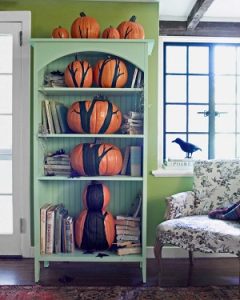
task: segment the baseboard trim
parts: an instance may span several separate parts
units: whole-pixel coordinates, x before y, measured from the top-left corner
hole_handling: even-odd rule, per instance
[[[162,257],[165,258],[188,258],[188,251],[178,247],[172,246],[164,246],[162,252]],[[226,258],[230,258],[237,257],[237,256],[232,254],[226,253],[222,254],[222,253],[209,253],[194,252],[194,257],[197,258],[219,258],[223,257]],[[153,246],[149,246],[148,248],[147,246],[147,258],[154,258],[154,255]]]

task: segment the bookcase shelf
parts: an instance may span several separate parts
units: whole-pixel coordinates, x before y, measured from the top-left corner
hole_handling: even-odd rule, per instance
[[[76,39],[30,39],[34,52],[34,65],[33,72],[34,78],[33,97],[33,144],[34,164],[33,168],[34,182],[34,225],[35,267],[35,281],[38,282],[40,278],[40,262],[44,263],[61,261],[76,262],[140,262],[143,282],[146,282],[147,192],[147,142],[148,132],[147,128],[148,120],[148,57],[152,52],[154,40],[138,40]],[[47,204],[57,205],[61,202],[75,220],[83,210],[82,196],[85,188],[92,181],[101,182],[109,188],[111,200],[107,209],[113,216],[128,215],[137,196],[141,194],[140,217],[138,227],[140,235],[137,239],[141,249],[137,249],[142,254],[134,254],[120,255],[112,251],[97,251],[91,254],[86,254],[77,248],[73,253],[63,253],[43,254],[41,246],[41,226],[40,209]],[[65,113],[73,102],[91,100],[98,95],[104,95],[117,106],[123,115],[132,116],[132,112],[141,113],[140,127],[144,129],[142,134],[81,134],[75,133],[47,134],[39,134],[44,131],[42,125],[45,114],[41,112],[44,105],[46,111],[49,104],[54,107],[57,103],[65,107]],[[80,143],[111,143],[120,150],[123,157],[129,157],[136,158],[138,171],[134,174],[142,174],[138,177],[127,175],[103,176],[83,176],[75,177],[53,176],[42,176],[44,169],[44,162],[54,153],[60,149],[64,149],[65,153],[71,153],[72,149]],[[64,72],[68,64],[74,60],[76,52],[79,60],[87,60],[93,66],[100,59],[110,56],[118,57],[125,62],[128,72],[128,80],[124,88],[99,88],[95,87],[87,88],[52,87],[44,86],[45,75],[53,71]],[[133,174],[132,170],[128,171],[132,161],[126,158],[122,174]],[[98,252],[107,254],[107,256],[97,257]],[[132,86],[140,86],[141,88],[129,88]],[[137,83],[135,74],[139,74]],[[50,118],[48,109],[48,124]],[[134,130],[126,132],[139,132]],[[120,240],[117,235],[116,240]]]

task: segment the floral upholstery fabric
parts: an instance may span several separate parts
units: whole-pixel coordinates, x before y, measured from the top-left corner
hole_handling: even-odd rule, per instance
[[[240,200],[240,160],[209,160],[207,161],[196,161],[194,165],[194,177],[193,190],[195,197],[194,214],[208,214],[210,210],[214,210],[220,208],[227,207],[235,203]]]
[[[200,215],[196,216],[188,216],[173,220],[168,220],[159,224],[157,227],[157,238],[162,245],[168,244],[173,245],[192,251],[198,251],[208,253],[230,253],[240,255],[240,223],[235,221],[231,221],[212,219],[205,215]]]

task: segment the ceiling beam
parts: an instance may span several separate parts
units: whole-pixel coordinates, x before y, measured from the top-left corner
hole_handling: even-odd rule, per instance
[[[240,37],[240,22],[200,22],[196,29],[192,31],[186,29],[186,21],[160,21],[159,26],[160,29],[159,34],[161,36],[189,36],[224,37]]]
[[[194,30],[197,26],[199,24],[200,20],[211,5],[212,4],[214,0],[197,0],[190,13],[187,19],[187,29],[190,30]]]

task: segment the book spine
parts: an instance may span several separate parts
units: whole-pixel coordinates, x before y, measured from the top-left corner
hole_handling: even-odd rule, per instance
[[[53,253],[54,243],[54,210],[50,209],[52,210],[47,211],[47,221],[46,244],[46,252],[47,254],[51,254]]]
[[[51,110],[50,105],[48,100],[44,100],[46,111],[47,119],[48,123],[49,133],[51,134],[55,133],[54,125],[53,122]]]
[[[55,131],[57,134],[61,133],[61,130],[58,117],[56,108],[56,104],[55,101],[50,101],[50,105],[52,114],[53,124],[54,122]]]
[[[47,207],[44,207],[40,209],[40,252],[41,254],[45,254],[46,252],[46,221]]]
[[[130,149],[130,172],[131,176],[137,177],[141,176],[142,172],[142,160],[141,147],[139,146],[131,146]]]
[[[67,123],[67,113],[68,109],[62,104],[58,104],[57,102],[56,107],[56,109],[61,130],[62,133],[66,133],[70,132],[70,130]]]
[[[121,175],[126,175],[127,173],[127,169],[129,161],[130,153],[130,146],[127,146],[125,149],[124,157],[123,162],[123,166],[121,171]]]

